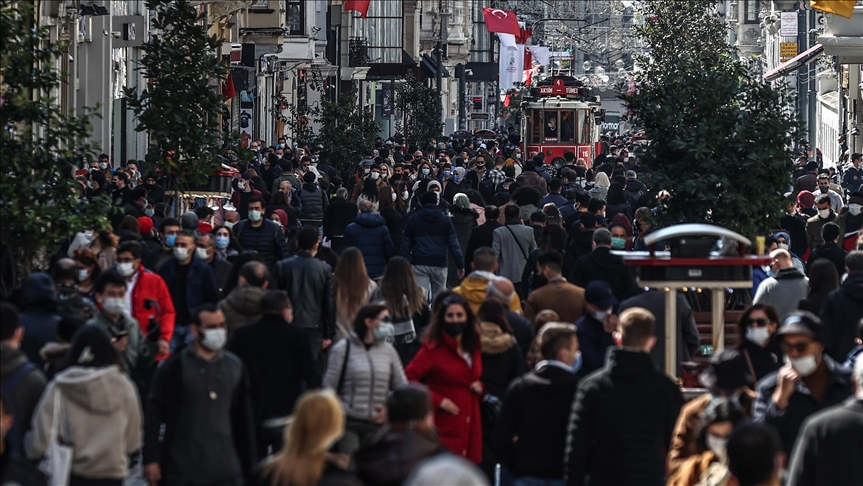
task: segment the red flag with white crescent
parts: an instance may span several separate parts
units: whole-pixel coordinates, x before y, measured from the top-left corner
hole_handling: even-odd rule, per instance
[[[487,8],[482,9],[488,32],[507,33],[516,36],[521,36],[521,30],[515,12],[506,10]]]

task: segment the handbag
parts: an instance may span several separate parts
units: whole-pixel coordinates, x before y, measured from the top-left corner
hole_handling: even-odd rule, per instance
[[[493,395],[487,394],[482,397],[480,404],[480,413],[484,432],[485,431],[493,429],[501,414],[502,408],[502,403],[499,398]]]
[[[66,486],[69,482],[73,457],[73,447],[61,444],[59,440],[59,431],[60,409],[62,401],[60,389],[55,389],[53,417],[49,440],[49,444],[44,458],[39,465],[39,470],[48,477],[48,483],[54,486]]]
[[[394,334],[393,344],[408,344],[413,342],[416,338],[416,332],[412,317],[408,314],[408,318],[394,318],[392,322],[394,329]],[[405,311],[409,314],[407,298],[405,295],[404,299],[405,307]]]

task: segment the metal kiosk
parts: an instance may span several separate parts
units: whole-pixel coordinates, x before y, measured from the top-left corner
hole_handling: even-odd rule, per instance
[[[697,287],[712,290],[712,328],[714,353],[724,349],[725,337],[724,327],[725,288],[752,288],[752,267],[770,263],[770,257],[746,255],[746,248],[752,244],[749,239],[737,233],[718,226],[707,224],[679,224],[658,230],[645,237],[644,242],[649,247],[649,252],[616,252],[628,264],[637,268],[639,286],[655,289],[664,289],[666,318],[665,327],[665,371],[670,377],[677,378],[677,327],[676,305],[678,289]],[[714,255],[711,250],[719,238],[737,243],[736,253],[730,256]],[[661,242],[669,242],[671,251],[656,252],[656,245]]]

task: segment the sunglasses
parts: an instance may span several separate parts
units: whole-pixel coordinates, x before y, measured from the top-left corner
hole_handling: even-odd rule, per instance
[[[749,318],[744,321],[745,326],[748,327],[754,326],[755,327],[763,327],[767,326],[770,322],[767,318],[759,318],[755,319]]]

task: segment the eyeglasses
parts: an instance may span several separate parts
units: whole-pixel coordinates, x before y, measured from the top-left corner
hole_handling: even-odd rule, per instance
[[[812,341],[807,342],[801,342],[793,344],[782,342],[780,346],[782,350],[785,354],[789,354],[789,352],[794,351],[798,354],[804,353],[809,347],[812,343]]]
[[[770,322],[767,318],[758,318],[754,319],[750,318],[744,321],[745,326],[748,327],[754,326],[755,327],[763,327],[767,326]]]

